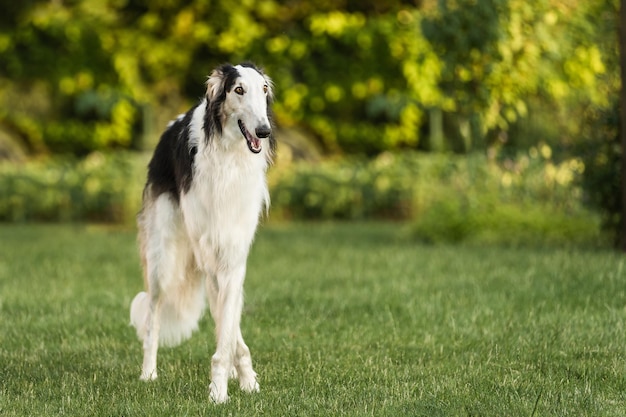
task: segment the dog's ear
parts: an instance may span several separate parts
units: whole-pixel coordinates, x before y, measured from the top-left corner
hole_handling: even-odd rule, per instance
[[[237,70],[230,64],[224,64],[214,70],[207,80],[207,90],[206,94],[207,100],[207,104],[204,125],[205,132],[207,132],[207,138],[211,137],[214,133],[221,133],[222,129],[222,107],[225,100],[227,91],[231,88],[238,74]]]
[[[224,72],[221,67],[214,70],[208,78],[207,81],[207,88],[206,95],[208,100],[211,101],[218,97],[222,94],[224,86],[223,85],[224,76]]]

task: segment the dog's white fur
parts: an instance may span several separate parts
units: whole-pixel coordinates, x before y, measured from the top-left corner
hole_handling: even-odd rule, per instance
[[[257,376],[253,369],[250,352],[241,334],[240,323],[243,301],[243,287],[248,254],[262,210],[270,205],[265,173],[271,161],[272,146],[253,132],[257,126],[269,127],[268,108],[272,92],[270,79],[254,67],[236,65],[237,77],[229,91],[224,91],[224,71],[215,70],[208,80],[206,97],[191,111],[188,126],[180,135],[188,134],[189,153],[193,150],[190,184],[177,193],[159,191],[149,177],[144,193],[144,204],[138,219],[140,248],[143,265],[146,291],[138,293],[131,305],[131,321],[143,343],[144,357],[140,379],[153,381],[157,376],[157,350],[159,345],[173,346],[190,337],[197,328],[207,300],[215,324],[216,349],[211,362],[210,398],[217,403],[228,401],[227,386],[229,375],[238,377],[241,389],[248,392],[260,391]],[[221,129],[208,129],[206,121],[213,101],[225,94],[218,110]],[[248,132],[261,142],[263,148],[257,153],[250,149],[238,121],[254,130]],[[167,128],[186,121],[183,114]]]

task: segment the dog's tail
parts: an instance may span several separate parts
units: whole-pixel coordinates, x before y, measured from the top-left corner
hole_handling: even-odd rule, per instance
[[[159,320],[159,346],[175,346],[190,338],[193,332],[198,329],[198,322],[204,312],[205,304],[204,289],[199,285],[190,285],[189,281],[175,288],[170,288],[167,293],[162,292]],[[131,324],[136,328],[139,339],[143,341],[147,333],[148,322],[150,313],[150,294],[142,291],[136,295],[131,304],[130,313]]]

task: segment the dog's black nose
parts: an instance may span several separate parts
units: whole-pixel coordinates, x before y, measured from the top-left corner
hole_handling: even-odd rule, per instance
[[[255,131],[255,133],[258,138],[266,138],[270,136],[271,134],[271,129],[270,127],[265,125],[266,126],[261,126],[256,128]]]

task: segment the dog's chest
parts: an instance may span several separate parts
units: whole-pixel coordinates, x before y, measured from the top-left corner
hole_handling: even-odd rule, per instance
[[[242,228],[253,233],[263,206],[268,203],[268,193],[265,175],[265,165],[254,159],[241,161],[235,158],[224,158],[219,160],[206,158],[196,161],[192,183],[189,192],[183,197],[186,214],[194,217],[193,221],[195,230],[233,230]]]

